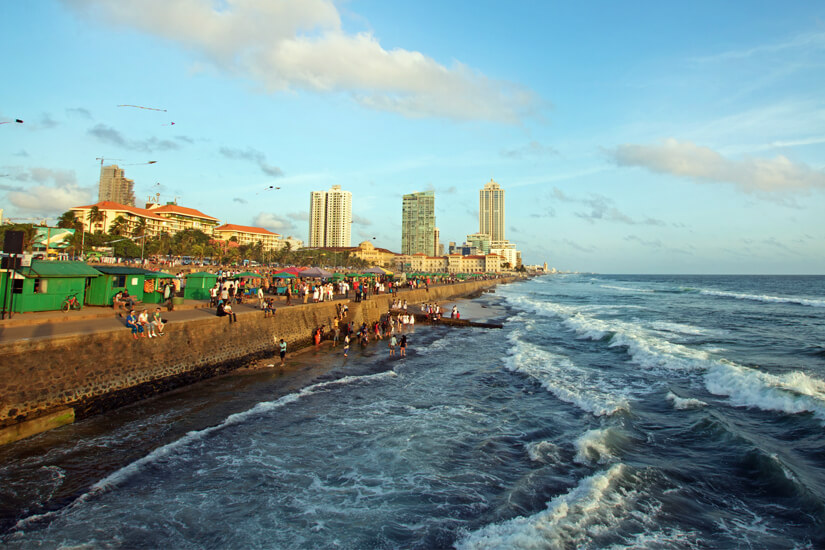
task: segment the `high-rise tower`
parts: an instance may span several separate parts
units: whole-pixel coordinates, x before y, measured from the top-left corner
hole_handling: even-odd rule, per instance
[[[480,192],[479,213],[479,233],[490,235],[490,241],[505,241],[505,211],[504,190],[500,188],[499,184],[495,182],[492,179],[488,182]]]
[[[352,197],[351,192],[341,190],[340,185],[335,185],[328,191],[311,191],[309,237],[309,247],[349,247],[351,238],[352,206]]]
[[[135,206],[134,181],[125,177],[124,170],[115,165],[101,166],[99,185],[99,201],[109,201],[124,205]]]
[[[436,239],[435,235],[436,229],[435,225],[434,192],[428,191],[403,195],[402,212],[402,253],[407,255],[421,253],[431,256],[436,254],[435,245]]]

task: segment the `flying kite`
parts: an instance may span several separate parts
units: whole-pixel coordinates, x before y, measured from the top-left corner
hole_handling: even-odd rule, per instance
[[[171,123],[161,125],[164,126],[168,126],[175,125],[175,122],[171,122]]]
[[[266,191],[270,189],[280,190],[280,187],[278,187],[270,185],[265,189],[263,190]],[[259,192],[255,194],[257,195],[261,193]]]
[[[21,123],[21,125],[24,121],[20,119],[16,119],[13,121],[4,121],[0,122],[0,124],[6,124],[14,122],[15,123]]]
[[[118,107],[130,107],[142,109],[146,110],[150,110],[163,112],[167,112],[167,110],[165,109],[160,109],[142,106],[136,105],[118,105]]]

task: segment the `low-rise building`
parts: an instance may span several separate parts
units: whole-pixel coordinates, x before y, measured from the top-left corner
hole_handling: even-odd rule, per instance
[[[98,231],[106,233],[110,231],[118,218],[123,218],[124,222],[123,230],[124,234],[132,235],[141,223],[141,219],[146,221],[145,234],[150,237],[157,236],[164,232],[171,233],[170,229],[172,225],[168,219],[147,209],[106,201],[101,201],[92,205],[73,207],[71,210],[75,216],[83,225],[84,231],[93,233]],[[89,215],[96,207],[99,217],[93,221]]]
[[[214,228],[213,232],[216,237],[227,242],[234,236],[239,245],[253,245],[260,241],[262,243],[263,249],[267,251],[278,250],[284,246],[279,234],[275,233],[263,228],[230,224],[224,224]]]
[[[170,234],[174,234],[181,231],[188,230],[198,230],[208,235],[212,235],[213,229],[219,225],[220,221],[216,218],[205,214],[195,209],[186,207],[180,206],[175,203],[168,203],[164,205],[160,205],[156,203],[147,203],[146,209],[153,213],[169,220],[168,225]]]
[[[503,258],[495,254],[465,256],[460,254],[452,254],[445,256],[428,256],[419,252],[418,254],[397,256],[395,266],[397,270],[406,272],[449,273],[496,273],[500,272]]]

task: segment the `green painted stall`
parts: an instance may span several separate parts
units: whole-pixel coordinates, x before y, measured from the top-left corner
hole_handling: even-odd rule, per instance
[[[15,312],[55,311],[60,309],[65,299],[71,295],[75,295],[82,306],[87,288],[91,282],[100,277],[100,272],[83,262],[64,261],[32,260],[31,265],[19,269],[12,285],[13,303],[10,309]]]
[[[145,276],[149,271],[139,268],[103,265],[96,265],[93,267],[102,274],[91,283],[87,297],[87,304],[99,306],[112,306],[114,296],[118,291],[126,289],[135,301],[144,301],[144,286]]]
[[[145,273],[144,286],[144,303],[149,303],[158,304],[164,302],[164,295],[163,291],[164,287],[167,283],[174,283],[176,276],[168,273],[150,271]],[[174,296],[174,288],[172,292]]]
[[[217,278],[216,274],[204,272],[194,272],[186,275],[186,284],[184,290],[184,299],[206,300],[210,300],[210,289],[216,284]]]

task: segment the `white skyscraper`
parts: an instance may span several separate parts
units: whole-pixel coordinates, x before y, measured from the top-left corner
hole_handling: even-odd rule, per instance
[[[349,247],[351,238],[352,204],[352,197],[351,192],[341,190],[341,186],[335,185],[328,191],[317,191],[311,192],[309,236],[309,247]]]
[[[505,215],[504,190],[495,182],[491,179],[480,192],[479,213],[479,233],[489,235],[491,241],[505,241]]]

